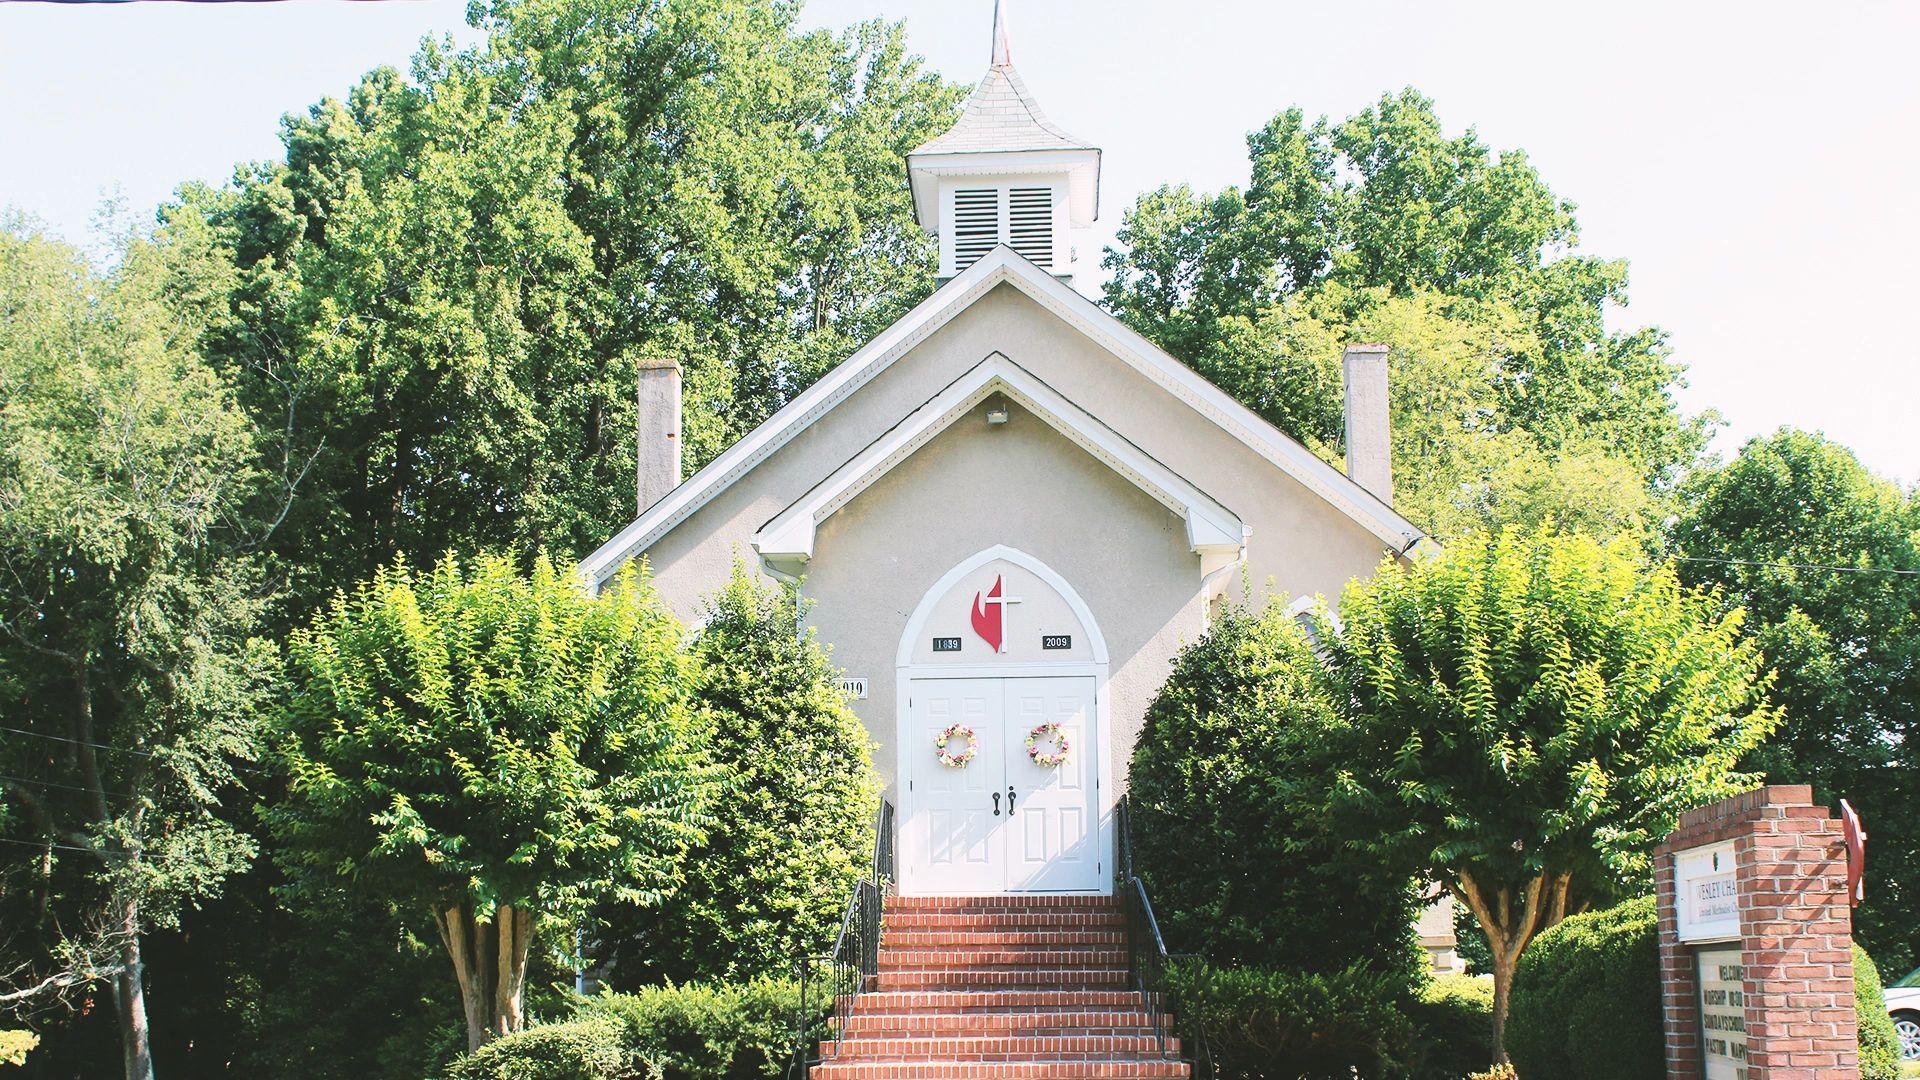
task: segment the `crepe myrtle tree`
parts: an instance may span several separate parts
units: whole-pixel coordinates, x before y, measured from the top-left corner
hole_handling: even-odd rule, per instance
[[[1646,889],[1652,849],[1687,809],[1753,787],[1761,777],[1738,771],[1737,763],[1777,727],[1781,713],[1766,701],[1762,657],[1715,595],[1683,587],[1670,566],[1650,566],[1635,543],[1512,528],[1453,540],[1444,554],[1408,566],[1389,560],[1373,579],[1348,586],[1337,622],[1321,619],[1323,653],[1348,725],[1329,733],[1325,813],[1349,844],[1443,885],[1474,915],[1492,949],[1495,1054],[1505,1062],[1504,1030],[1514,965],[1536,934],[1597,898]]]
[[[266,810],[293,895],[312,903],[347,888],[432,916],[460,986],[470,1048],[524,1026],[523,999],[530,945],[544,920],[571,927],[600,899],[655,904],[671,891],[684,853],[701,840],[720,775],[707,759],[698,713],[689,706],[698,671],[681,647],[682,630],[660,604],[643,573],[628,571],[593,597],[561,566],[542,556],[524,576],[507,557],[483,556],[464,563],[450,555],[424,575],[398,561],[324,611],[289,641],[294,693],[280,721],[276,753],[291,778],[287,798]]]

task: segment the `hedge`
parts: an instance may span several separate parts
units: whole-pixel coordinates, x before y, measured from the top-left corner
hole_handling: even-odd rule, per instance
[[[457,1061],[446,1080],[750,1080],[783,1076],[799,1043],[793,1029],[799,1002],[796,983],[768,979],[740,985],[694,985],[653,987],[630,993],[610,993],[580,1000],[573,1019],[539,1026],[495,1040]],[[827,1000],[818,995],[805,1039],[816,1039],[823,1033]]]
[[[1665,1074],[1664,1039],[1657,946],[1657,916],[1654,898],[1644,897],[1601,911],[1572,916],[1539,935],[1521,956],[1515,974],[1505,1043],[1517,1071],[1524,1077],[1552,1077],[1556,1080],[1637,1080]]]
[[[1436,977],[1422,987],[1406,1010],[1418,1033],[1417,1060],[1413,1075],[1421,1077],[1455,1078],[1488,1068],[1493,1059],[1492,1038],[1493,987],[1491,978],[1461,974]]]
[[[1177,1022],[1188,1035],[1204,1024],[1219,1076],[1236,1080],[1306,1080],[1399,1077],[1415,1053],[1415,1028],[1397,1005],[1405,998],[1405,982],[1398,976],[1357,966],[1329,974],[1255,968],[1216,968],[1200,963],[1177,964],[1167,973]]]
[[[1511,1057],[1521,1077],[1551,1077],[1555,1080],[1632,1080],[1664,1074],[1664,1033],[1661,1008],[1656,906],[1653,897],[1643,897],[1602,911],[1573,916],[1538,936],[1522,957],[1516,970],[1506,1040]],[[1862,948],[1854,946],[1854,965],[1862,1080],[1898,1080],[1897,1043],[1874,964]]]
[[[1391,877],[1325,836],[1314,814],[1325,805],[1314,794],[1323,777],[1304,763],[1336,720],[1310,640],[1276,603],[1259,616],[1236,606],[1219,615],[1202,638],[1180,651],[1170,676],[1148,708],[1129,771],[1129,800],[1137,860],[1171,949],[1202,954],[1214,964],[1337,973],[1358,961],[1399,973],[1400,998],[1423,978],[1424,958],[1412,933],[1419,902],[1408,879]]]

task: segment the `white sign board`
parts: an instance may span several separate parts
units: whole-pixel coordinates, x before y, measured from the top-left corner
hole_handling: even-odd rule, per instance
[[[1704,1070],[1704,1080],[1748,1080],[1744,970],[1739,948],[1714,948],[1700,950],[1697,955]]]
[[[841,680],[841,686],[844,693],[852,700],[864,700],[868,698],[869,680],[865,677],[846,677]]]
[[[1682,851],[1676,854],[1676,880],[1677,936],[1682,943],[1737,939],[1740,935],[1738,893],[1733,843],[1727,842]]]

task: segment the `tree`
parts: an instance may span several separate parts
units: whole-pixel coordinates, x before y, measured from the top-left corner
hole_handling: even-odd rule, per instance
[[[0,1007],[24,1012],[87,997],[102,983],[111,989],[128,1080],[153,1077],[142,938],[212,895],[254,855],[254,843],[217,812],[257,749],[256,720],[278,667],[275,649],[255,636],[262,610],[259,566],[248,550],[263,534],[249,511],[257,492],[252,429],[222,377],[199,359],[197,345],[219,311],[198,287],[223,272],[203,230],[122,238],[116,270],[97,274],[72,249],[11,223],[0,238],[0,475],[0,713],[9,732],[0,741],[0,828],[10,852],[0,884],[0,921],[9,929]]]
[[[305,489],[279,547],[295,577],[291,608],[318,604],[330,581],[361,580],[396,555],[426,561],[451,548],[584,553],[632,512],[637,364],[667,354],[686,368],[686,449],[697,468],[932,288],[933,246],[914,223],[901,161],[905,151],[951,122],[959,91],[921,70],[898,25],[863,24],[841,35],[794,30],[798,7],[733,0],[505,0],[471,9],[488,42],[464,52],[423,45],[409,80],[386,68],[369,73],[344,101],[328,99],[282,124],[287,163],[248,166],[227,189],[187,188],[172,215],[199,217],[218,228],[239,272],[229,298],[235,318],[210,348],[234,373],[263,432],[272,471]]]
[[[1447,469],[1396,467],[1402,501],[1417,522],[1447,533],[1477,523],[1533,522],[1572,511],[1605,528],[1628,527],[1647,516],[1648,495],[1665,491],[1698,453],[1711,418],[1683,420],[1671,396],[1682,375],[1658,330],[1610,333],[1604,315],[1625,299],[1626,264],[1579,254],[1575,206],[1553,194],[1521,151],[1494,154],[1473,132],[1447,138],[1430,101],[1409,88],[1337,125],[1287,109],[1249,137],[1249,187],[1202,196],[1184,187],[1163,187],[1137,200],[1107,254],[1106,303],[1119,317],[1328,458],[1337,460],[1340,435],[1339,343],[1363,339],[1413,347],[1393,359],[1396,434],[1425,415],[1414,401],[1443,384],[1472,399],[1470,409],[1440,413]]]
[[[1412,937],[1417,906],[1410,873],[1396,868],[1387,872],[1348,855],[1311,810],[1318,742],[1339,722],[1306,632],[1275,603],[1260,613],[1231,607],[1212,620],[1205,636],[1182,650],[1170,676],[1151,704],[1128,771],[1128,797],[1137,862],[1158,906],[1161,926],[1175,951],[1197,952],[1214,964],[1288,969],[1336,977],[1358,963],[1409,986],[1417,982],[1424,961]]]
[[[587,595],[564,568],[543,556],[525,577],[503,556],[481,556],[465,567],[450,555],[423,575],[399,561],[325,611],[289,642],[295,693],[278,723],[276,755],[291,778],[287,798],[264,811],[296,899],[323,904],[342,888],[432,915],[461,991],[470,1047],[522,1027],[527,961],[535,935],[547,929],[567,937],[597,899],[656,904],[672,890],[685,852],[701,840],[719,777],[705,759],[706,734],[689,705],[696,671],[679,646],[680,631],[643,578],[630,572],[598,598]]]
[[[1781,781],[1813,783],[1817,800],[1830,804],[1847,797],[1866,817],[1870,836],[1867,899],[1856,914],[1856,929],[1864,944],[1898,971],[1920,962],[1920,838],[1898,824],[1920,819],[1920,588],[1920,504],[1893,484],[1872,476],[1849,450],[1816,434],[1785,429],[1749,442],[1732,463],[1691,482],[1670,538],[1683,581],[1722,590],[1727,605],[1744,607],[1756,643],[1778,673],[1774,694],[1788,716],[1778,736],[1754,752],[1749,765]]]
[[[839,684],[839,672],[813,634],[796,634],[801,602],[794,588],[763,585],[738,564],[728,585],[708,602],[706,618],[692,649],[703,675],[698,701],[712,733],[711,754],[733,777],[731,794],[716,807],[708,841],[687,866],[681,886],[660,906],[621,920],[613,954],[613,979],[625,988],[663,976],[677,982],[743,979],[789,973],[795,956],[827,949],[854,883],[866,873],[880,786],[871,764],[870,739]]]
[[[1388,561],[1372,580],[1351,584],[1341,599],[1339,625],[1322,619],[1320,633],[1345,724],[1325,737],[1326,818],[1351,846],[1448,888],[1474,915],[1493,951],[1495,1049],[1504,1062],[1504,1026],[1514,965],[1536,934],[1592,900],[1646,887],[1652,850],[1688,808],[1752,787],[1760,778],[1737,767],[1780,723],[1779,709],[1766,703],[1760,653],[1714,594],[1686,589],[1670,566],[1649,567],[1630,539],[1603,544],[1578,536],[1511,529],[1453,540],[1444,554],[1411,566]]]

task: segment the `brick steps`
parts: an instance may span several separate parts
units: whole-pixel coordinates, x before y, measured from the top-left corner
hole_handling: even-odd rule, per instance
[[[889,897],[884,906],[879,971],[868,992],[855,997],[841,1039],[820,1044],[821,1061],[810,1073],[815,1080],[1185,1080],[1190,1068],[1178,1060],[1178,1041],[1155,1036],[1155,1020],[1138,993],[1130,992],[1123,912],[1112,897],[1042,896],[1038,897]]]

